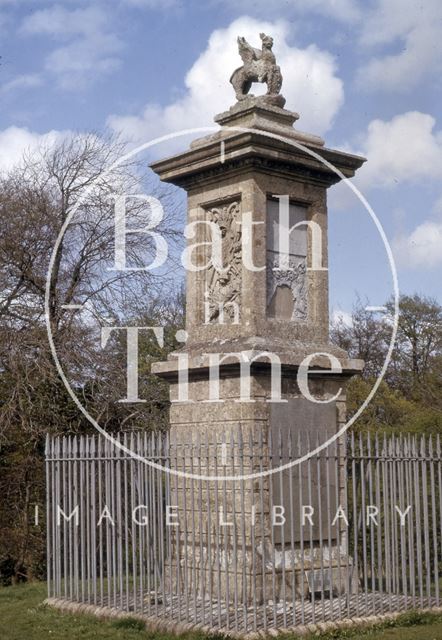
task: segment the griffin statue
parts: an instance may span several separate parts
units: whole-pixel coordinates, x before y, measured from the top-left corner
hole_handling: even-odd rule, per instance
[[[273,44],[273,38],[261,32],[260,37],[262,42],[262,46],[261,50],[254,48],[246,41],[244,37],[238,37],[238,46],[239,52],[244,64],[233,72],[230,81],[234,88],[237,100],[241,101],[254,96],[248,93],[253,82],[267,83],[267,92],[265,96],[261,96],[257,99],[276,106],[283,107],[285,103],[285,98],[279,93],[282,85],[282,77],[280,68],[276,63],[276,59],[272,50]]]

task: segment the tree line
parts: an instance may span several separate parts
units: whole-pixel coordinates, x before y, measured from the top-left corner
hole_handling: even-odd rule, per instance
[[[164,202],[167,214],[158,229],[172,246],[180,241],[179,224],[184,215],[174,195],[165,188],[152,184],[148,170],[139,163],[125,162],[104,174],[127,150],[118,139],[89,134],[72,137],[59,144],[24,157],[22,163],[0,179],[0,430],[0,580],[5,583],[44,576],[45,568],[44,529],[41,516],[39,527],[33,526],[35,504],[44,512],[44,434],[84,433],[93,429],[67,393],[55,366],[48,340],[45,319],[45,294],[48,277],[47,313],[53,341],[60,363],[76,395],[94,418],[108,431],[167,427],[168,390],[166,383],[149,374],[149,361],[164,359],[175,346],[174,330],[183,327],[183,297],[173,259],[160,276],[142,269],[120,272],[110,270],[114,257],[114,216],[113,195],[124,188],[124,193],[144,192],[153,193]],[[142,335],[140,363],[140,391],[147,402],[133,406],[114,401],[125,396],[126,364],[126,345],[123,333],[115,332],[106,349],[100,349],[100,327],[121,325],[155,326],[166,323],[164,346],[160,348],[151,336]],[[126,240],[126,258],[131,267],[141,267],[150,262],[155,248],[149,236],[128,233]],[[128,223],[137,229],[146,224],[141,203],[133,198],[128,211]],[[71,223],[60,240],[51,271],[48,275],[49,260],[60,231],[71,216]]]

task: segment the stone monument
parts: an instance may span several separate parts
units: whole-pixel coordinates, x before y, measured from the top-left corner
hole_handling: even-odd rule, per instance
[[[362,368],[362,362],[349,359],[346,353],[329,342],[327,204],[327,189],[340,180],[331,165],[350,178],[365,160],[360,157],[328,148],[320,137],[298,131],[294,126],[299,114],[284,109],[285,100],[281,94],[282,76],[272,51],[273,39],[261,33],[262,50],[252,48],[243,38],[238,38],[239,51],[244,63],[230,78],[238,100],[229,110],[214,117],[220,131],[194,141],[189,150],[150,165],[160,179],[185,189],[188,195],[189,245],[199,243],[192,253],[192,261],[199,269],[187,270],[186,342],[181,351],[154,365],[154,372],[170,382],[171,409],[170,416],[171,442],[203,441],[208,434],[222,443],[226,429],[251,433],[253,446],[262,448],[241,474],[270,469],[272,465],[269,449],[271,434],[280,429],[283,439],[302,430],[324,441],[326,431],[335,432],[346,422],[346,382]],[[213,507],[216,481],[212,481],[196,516],[186,523],[187,534],[181,536],[182,552],[176,562],[185,561],[192,566],[189,592],[208,593],[206,539],[212,535],[204,510]],[[253,483],[247,483],[243,508],[250,515],[258,503],[264,512],[259,524],[263,538],[271,528],[269,496],[273,493],[272,474],[262,479],[261,496]],[[233,581],[238,579],[226,554],[221,564],[223,591],[234,594]],[[309,394],[320,402],[311,402],[301,390],[298,377],[300,366],[309,361],[311,375],[308,380]],[[222,243],[221,266],[214,263],[210,242],[213,228],[216,224]],[[246,567],[240,574],[249,586],[257,577],[251,575],[246,552],[235,556],[236,565]],[[185,479],[175,481],[175,500],[181,510],[186,496]],[[267,83],[267,95],[255,97],[247,93],[255,81]],[[241,401],[240,392],[244,359],[250,368],[246,374],[249,396]],[[198,473],[191,460],[175,458],[176,470]],[[275,361],[280,368],[280,398],[274,396],[272,382]],[[187,548],[190,531],[200,541],[197,551]],[[233,510],[236,501],[235,486],[228,496],[225,508]],[[254,585],[253,598],[263,597],[264,584]],[[245,600],[252,597],[251,589],[243,584],[239,590]],[[282,544],[278,539],[268,534],[268,544]],[[247,550],[253,544],[246,528]],[[345,548],[334,548],[334,554],[346,554]],[[318,541],[323,534],[319,527],[314,533]],[[182,362],[186,364],[185,379],[182,372]],[[233,451],[232,469],[237,462]]]

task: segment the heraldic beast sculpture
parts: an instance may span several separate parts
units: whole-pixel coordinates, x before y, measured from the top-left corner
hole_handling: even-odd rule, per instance
[[[243,66],[235,70],[231,76],[230,81],[235,90],[237,100],[241,101],[254,95],[247,96],[253,82],[261,82],[267,84],[267,94],[258,98],[258,100],[281,107],[285,105],[285,98],[279,93],[282,85],[282,77],[280,68],[276,63],[275,55],[272,51],[273,43],[273,38],[261,32],[260,37],[262,41],[262,49],[260,50],[253,47],[246,41],[244,37],[238,37],[238,45],[239,53],[244,63]]]

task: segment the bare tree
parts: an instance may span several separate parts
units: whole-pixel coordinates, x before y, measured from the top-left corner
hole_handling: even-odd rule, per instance
[[[148,367],[141,370],[148,402],[135,407],[117,403],[124,394],[126,371],[125,344],[122,336],[109,350],[101,349],[100,332],[102,324],[115,325],[131,322],[138,324],[137,318],[158,300],[175,299],[180,274],[176,270],[180,218],[184,220],[174,190],[153,185],[147,167],[133,161],[117,162],[126,150],[118,139],[89,134],[72,137],[59,144],[25,157],[21,165],[0,179],[0,369],[0,490],[4,499],[0,511],[0,575],[3,563],[12,559],[14,579],[32,574],[42,551],[42,540],[29,525],[32,503],[41,499],[43,442],[45,433],[85,430],[89,426],[64,389],[54,365],[46,334],[44,302],[48,276],[48,316],[57,354],[75,392],[89,411],[109,429],[157,426],[167,404],[164,385],[150,378]],[[126,239],[127,265],[139,269],[124,271],[113,270],[115,243],[114,201],[116,195],[149,192],[161,201],[166,215],[157,228],[172,248],[170,260],[156,273],[141,268],[152,262],[156,249],[155,240],[147,234],[127,234]],[[130,197],[127,201],[127,226],[140,229],[146,226],[149,211],[142,200]],[[57,237],[59,242],[49,277],[48,265]],[[147,355],[152,346],[147,344],[141,346]],[[65,234],[58,236],[69,219]]]
[[[423,381],[432,368],[433,360],[442,351],[442,306],[432,298],[416,295],[402,295],[400,301],[400,316],[399,320],[396,353],[402,369],[408,371],[413,381]],[[388,302],[388,307],[392,313],[394,303]]]
[[[435,299],[415,294],[401,296],[399,306],[400,311],[396,344],[389,373],[389,381],[391,385],[398,389],[409,398],[413,398],[430,406],[442,408],[442,401],[440,390],[442,383],[442,307]],[[390,301],[387,306],[392,313],[394,303]]]
[[[363,302],[358,298],[353,308],[350,324],[343,318],[339,318],[332,323],[330,335],[333,342],[348,352],[351,357],[364,360],[365,364],[363,374],[364,378],[376,377],[380,373],[385,359],[392,330],[391,324],[384,318],[375,316],[372,312],[366,310],[368,302]]]

